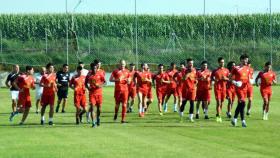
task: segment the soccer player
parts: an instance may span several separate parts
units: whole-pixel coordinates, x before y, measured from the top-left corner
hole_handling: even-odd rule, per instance
[[[43,91],[41,99],[41,107],[42,105],[41,112],[41,125],[44,125],[45,119],[45,117],[44,116],[47,105],[50,105],[49,118],[49,125],[54,125],[53,122],[54,106],[55,96],[55,92],[57,92],[56,78],[56,74],[54,72],[54,66],[52,63],[48,63],[46,66],[47,72],[42,78],[39,85],[43,87]]]
[[[96,59],[92,62],[97,65],[97,73],[100,73],[105,76],[105,72],[101,67],[101,61],[97,59]]]
[[[240,56],[240,62],[241,62],[239,66],[235,66],[231,72],[231,75],[235,77],[235,80],[231,79],[231,81],[236,87],[236,93],[238,100],[238,104],[235,111],[234,117],[231,122],[232,125],[235,126],[237,125],[237,119],[240,112],[240,114],[242,123],[242,127],[247,127],[245,120],[244,111],[245,106],[246,106],[247,90],[249,82],[249,79],[250,75],[249,76],[250,69],[247,65],[249,57],[245,54],[244,54]]]
[[[208,68],[208,65],[207,61],[203,61],[201,64],[201,70],[197,71],[197,81],[198,79],[197,87],[196,98],[197,102],[196,107],[196,119],[199,119],[199,108],[201,101],[202,103],[202,107],[205,114],[205,119],[209,119],[208,114],[208,106],[210,101],[211,87],[211,72]]]
[[[29,112],[31,105],[31,100],[29,88],[35,89],[34,79],[32,75],[33,75],[34,71],[32,66],[26,66],[26,73],[19,76],[18,77],[12,84],[13,84],[14,88],[16,88],[19,92],[18,106],[20,107],[16,112],[11,114],[10,119],[11,121],[15,115],[19,112],[23,112],[23,115],[20,125],[23,125],[29,113]]]
[[[150,91],[150,87],[152,82],[152,76],[150,72],[148,72],[148,64],[146,63],[142,63],[141,65],[142,71],[135,73],[135,76],[137,80],[137,91],[139,102],[138,101],[139,111],[139,117],[144,117],[146,108],[147,108],[148,96]]]
[[[41,101],[41,97],[43,92],[43,87],[42,87],[39,85],[42,77],[46,72],[46,68],[45,67],[41,67],[41,72],[36,76],[35,81],[35,89],[36,95],[35,93],[36,97],[36,113],[38,114],[40,110],[39,109],[39,105]]]
[[[261,81],[260,86],[260,90],[263,100],[263,120],[268,120],[268,115],[270,103],[271,98],[272,94],[272,87],[271,89],[272,84],[276,84],[277,80],[276,79],[276,73],[272,71],[272,67],[271,62],[266,62],[265,64],[264,71],[260,72],[259,73],[256,78],[255,80],[256,86],[259,86],[259,78]]]
[[[74,88],[74,105],[76,108],[76,123],[77,125],[81,123],[82,123],[82,117],[85,112],[86,114],[86,102],[85,85],[86,77],[82,75],[82,67],[80,66],[78,66],[76,70],[77,72],[77,74],[73,76],[71,80],[70,81],[69,85],[73,90]]]
[[[89,104],[90,106],[89,111],[91,115],[92,123],[92,127],[100,126],[100,118],[102,103],[103,99],[102,95],[103,92],[102,88],[106,82],[105,79],[105,74],[103,73],[98,72],[98,63],[91,63],[91,72],[89,72],[86,78],[86,86],[89,92]],[[96,115],[95,112],[95,106],[96,108]]]
[[[168,84],[170,84],[169,78],[168,74],[164,71],[164,66],[163,64],[159,64],[158,67],[158,73],[153,76],[153,81],[155,81],[156,88],[156,92],[158,101],[158,107],[160,115],[161,116],[163,115],[162,110],[163,102],[167,92],[167,88]]]
[[[251,62],[249,61],[248,60],[249,74],[249,81],[251,82],[248,82],[247,97],[248,98],[247,111],[246,115],[249,116],[250,116],[251,109],[252,105],[253,95],[253,82],[254,84],[253,77],[254,70],[251,66]]]
[[[196,96],[196,88],[197,76],[197,72],[193,65],[193,59],[189,58],[186,60],[187,64],[187,68],[183,70],[182,75],[182,84],[183,82],[182,89],[182,104],[180,107],[180,119],[182,123],[183,114],[187,101],[191,102],[190,103],[189,114],[189,118],[190,122],[194,122],[193,117],[194,107],[194,103]]]
[[[56,109],[56,113],[58,113],[60,106],[61,101],[62,103],[62,108],[61,112],[64,113],[65,113],[65,107],[67,103],[68,94],[68,90],[70,77],[70,73],[67,71],[69,71],[68,64],[63,64],[62,69],[62,71],[58,71],[56,75],[58,91],[57,94],[58,97]]]
[[[165,99],[164,106],[164,112],[167,112],[167,103],[171,95],[173,95],[174,99],[174,103],[173,110],[175,112],[177,112],[177,103],[178,97],[177,88],[176,90],[177,86],[177,85],[174,79],[174,75],[179,71],[176,69],[176,65],[175,63],[171,63],[170,65],[170,69],[166,72],[169,76],[169,78],[171,83],[169,85],[168,83],[167,95]]]
[[[136,84],[134,79],[133,81],[133,78],[135,74],[136,70],[135,69],[135,64],[131,63],[130,66],[130,76],[129,74],[130,78],[131,82],[130,82],[129,86],[128,90],[129,88],[128,101],[128,108],[127,113],[129,113],[133,111],[132,107],[133,109],[133,107],[136,95]]]
[[[177,71],[176,75],[175,73],[173,77],[173,78],[176,82],[177,86],[176,85],[176,89],[178,96],[178,105],[181,106],[182,102],[182,84],[183,86],[182,81],[182,72],[185,71],[185,62],[181,62],[180,65],[180,71]]]
[[[13,70],[8,76],[5,83],[8,88],[10,88],[10,90],[12,101],[12,113],[14,113],[17,109],[17,103],[19,91],[15,88],[12,84],[17,78],[19,74],[19,65],[13,65]]]
[[[219,56],[218,61],[219,67],[215,70],[213,71],[211,76],[211,80],[214,81],[214,90],[216,102],[216,121],[218,122],[222,122],[221,114],[223,103],[226,97],[226,86],[227,82],[229,79],[229,71],[228,69],[224,67],[224,58],[220,57]]]
[[[229,119],[232,117],[231,113],[231,109],[232,109],[236,94],[235,89],[235,85],[230,81],[228,81],[227,84],[227,90],[226,90],[228,103],[227,110],[226,114]],[[234,61],[230,61],[227,65],[228,71],[229,69],[230,73],[235,66],[236,65]],[[230,74],[232,80],[233,79],[234,81],[235,77],[234,76]]]
[[[125,119],[126,115],[127,108],[128,92],[128,84],[130,83],[129,78],[130,78],[129,74],[129,70],[126,69],[126,64],[125,60],[121,60],[120,63],[119,68],[113,71],[110,77],[110,82],[115,82],[115,93],[114,91],[115,103],[116,103],[115,108],[114,120],[116,121],[117,119],[119,108],[119,107],[122,102],[122,118],[121,123],[126,123]]]

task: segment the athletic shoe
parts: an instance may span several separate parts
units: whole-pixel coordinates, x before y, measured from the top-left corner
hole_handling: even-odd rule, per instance
[[[195,118],[198,119],[199,119],[199,114],[196,114]]]
[[[66,111],[64,110],[62,110],[61,113],[66,113]]]
[[[174,112],[177,112],[177,106],[174,106]]]
[[[20,122],[19,125],[24,125],[24,123],[22,122]]]
[[[263,116],[263,120],[266,120],[266,117],[264,113]]]
[[[167,104],[164,104],[163,108],[165,113],[167,112]]]
[[[100,118],[97,118],[96,124],[98,125],[96,126],[100,126]]]
[[[216,122],[219,122],[220,120],[218,116],[216,116]]]
[[[82,123],[83,123],[82,120],[82,113],[80,113],[79,116],[79,122]]]
[[[245,127],[243,128],[247,127],[246,123],[244,122],[242,122],[242,127]]]
[[[76,118],[76,125],[79,125],[80,121],[79,123],[79,118]]]
[[[192,118],[188,120],[191,121],[189,122],[194,123],[194,120]]]
[[[236,122],[233,120],[231,120],[231,122],[232,126],[236,126]]]
[[[223,118],[219,117],[219,122],[222,123],[222,119]]]
[[[55,112],[58,113],[60,106],[58,105],[57,104]]]
[[[228,112],[226,112],[227,118],[231,119],[229,118],[231,118],[231,114]]]
[[[117,114],[115,114],[113,120],[116,121],[117,119]]]
[[[158,114],[161,116],[163,116],[163,113],[161,112]]]
[[[56,125],[52,122],[54,121],[49,121],[49,123],[48,124],[52,126]]]
[[[13,120],[14,115],[15,117],[15,112],[13,112],[10,114],[9,121],[12,122]]]
[[[40,124],[43,125],[44,125],[44,120],[41,120]]]
[[[205,115],[204,119],[209,119],[208,115]]]
[[[94,123],[92,123],[92,128],[96,128],[96,124]]]
[[[249,117],[250,117],[250,113],[248,112],[245,114]]]

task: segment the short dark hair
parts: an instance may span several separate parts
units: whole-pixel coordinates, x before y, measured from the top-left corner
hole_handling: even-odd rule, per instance
[[[185,62],[181,62],[180,65],[185,65]]]
[[[46,66],[47,70],[48,69],[52,66],[55,66],[51,63],[48,63]]]
[[[187,58],[186,61],[189,62],[194,60],[191,58]]]
[[[82,66],[77,66],[76,70],[79,71],[81,71],[83,69]]]
[[[219,63],[222,59],[223,60],[225,59],[223,57],[219,57],[218,60]]]
[[[163,64],[159,64],[158,67],[165,66]]]
[[[63,68],[64,68],[69,65],[67,64],[63,64]]]
[[[80,65],[81,64],[85,64],[81,61],[79,61],[78,64]]]
[[[26,67],[26,71],[32,70],[34,68],[32,66],[28,65]]]
[[[128,64],[131,66],[135,66],[135,64],[133,63]]]
[[[266,66],[272,65],[270,61],[269,61],[265,63],[265,67]]]
[[[96,59],[92,62],[97,64],[101,62],[100,60]]]
[[[235,61],[230,61],[229,63],[228,61],[227,68],[230,70],[233,64],[235,64]]]
[[[177,65],[173,62],[171,62],[170,66],[172,66]]]
[[[91,70],[93,70],[94,66],[98,65],[97,64],[97,63],[92,62],[90,65]]]
[[[204,60],[204,61],[201,62],[201,65],[208,64],[208,62]]]
[[[240,60],[242,60],[250,57],[246,54],[242,54],[240,57]]]

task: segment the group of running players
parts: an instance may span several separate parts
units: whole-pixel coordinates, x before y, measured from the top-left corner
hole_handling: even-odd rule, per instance
[[[268,114],[270,101],[272,93],[271,87],[276,81],[276,75],[272,70],[272,66],[270,62],[266,62],[264,66],[264,70],[259,72],[254,81],[253,76],[254,71],[251,67],[248,56],[245,54],[240,56],[240,64],[236,65],[235,61],[230,61],[225,68],[225,62],[222,57],[218,58],[218,68],[212,71],[209,70],[207,61],[203,61],[199,69],[194,68],[194,61],[190,57],[180,64],[179,71],[175,63],[171,63],[168,70],[164,70],[164,64],[158,64],[158,71],[155,73],[150,72],[149,66],[145,63],[141,64],[140,70],[137,71],[133,63],[129,65],[129,69],[126,68],[126,60],[121,60],[118,68],[113,71],[110,77],[109,81],[115,83],[115,89],[114,93],[115,103],[115,109],[114,120],[117,120],[120,104],[122,108],[121,117],[121,123],[126,123],[126,114],[132,112],[136,96],[138,97],[138,103],[139,117],[145,117],[150,105],[153,101],[152,88],[154,84],[158,103],[158,110],[161,117],[163,113],[168,112],[168,101],[171,96],[174,96],[173,112],[179,112],[180,121],[183,121],[183,116],[185,107],[188,101],[190,105],[189,110],[189,121],[194,123],[194,117],[199,120],[199,108],[201,103],[205,119],[209,119],[208,112],[208,106],[210,105],[211,91],[213,86],[216,102],[216,122],[222,122],[221,114],[224,101],[228,100],[227,112],[226,113],[228,118],[232,118],[231,122],[233,126],[237,126],[237,119],[240,113],[242,127],[247,127],[245,120],[245,111],[246,101],[248,98],[247,114],[249,117],[251,111],[253,95],[253,84],[260,85],[260,90],[263,100],[263,120],[268,120]],[[86,114],[88,124],[91,118],[92,127],[100,126],[100,114],[102,110],[103,94],[102,87],[106,85],[105,72],[101,67],[101,62],[95,59],[90,65],[90,71],[84,69],[84,64],[80,61],[71,80],[68,65],[64,64],[61,71],[54,73],[54,65],[50,63],[43,67],[40,74],[34,80],[33,75],[34,71],[32,66],[26,66],[26,73],[19,73],[19,66],[15,65],[14,70],[8,77],[5,84],[10,88],[12,97],[12,112],[10,116],[10,122],[21,111],[23,115],[20,125],[24,123],[28,115],[31,106],[30,89],[36,89],[36,113],[39,113],[39,103],[41,106],[41,124],[44,125],[45,121],[44,115],[47,106],[50,105],[49,118],[49,125],[53,125],[53,117],[54,111],[58,112],[62,101],[62,108],[61,112],[64,113],[68,94],[68,86],[74,90],[74,104],[76,108],[76,124],[82,123],[83,114]],[[237,104],[233,119],[231,112],[236,95],[237,97]],[[57,93],[58,99],[56,108],[54,110],[55,98],[55,93]],[[86,94],[88,90],[88,96],[89,108],[87,107]]]

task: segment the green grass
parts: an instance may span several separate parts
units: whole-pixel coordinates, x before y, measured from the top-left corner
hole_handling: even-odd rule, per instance
[[[67,113],[63,114],[59,113],[55,115],[54,120],[56,125],[51,127],[47,125],[43,126],[39,125],[40,120],[40,116],[34,113],[35,109],[34,103],[25,126],[18,126],[21,115],[17,116],[12,124],[8,120],[9,114],[11,110],[10,105],[10,98],[8,89],[0,89],[0,149],[1,157],[9,158],[12,157],[40,158],[81,157],[113,157],[117,158],[134,157],[195,157],[221,157],[234,158],[238,157],[255,158],[266,158],[279,157],[280,139],[279,131],[280,127],[279,119],[280,115],[280,107],[278,107],[280,87],[273,87],[274,94],[271,105],[269,121],[263,121],[261,111],[262,102],[258,88],[255,87],[254,99],[253,104],[252,117],[247,118],[248,128],[241,128],[239,119],[239,127],[231,127],[229,120],[225,118],[225,107],[223,110],[223,123],[216,123],[214,117],[215,103],[212,96],[212,102],[210,106],[210,120],[199,119],[194,123],[190,123],[185,119],[184,123],[179,123],[179,119],[176,113],[170,112],[161,117],[157,113],[156,100],[151,106],[150,113],[144,118],[138,118],[137,113],[128,114],[127,119],[129,123],[124,125],[120,124],[120,119],[116,122],[112,122],[114,106],[112,86],[104,89],[104,98],[103,111],[101,119],[102,123],[100,127],[95,129],[91,128],[89,124],[75,125],[74,108],[72,101],[73,97],[72,91],[70,91],[69,102],[67,109]]]

